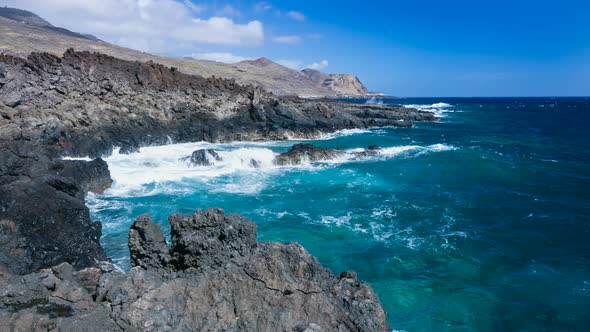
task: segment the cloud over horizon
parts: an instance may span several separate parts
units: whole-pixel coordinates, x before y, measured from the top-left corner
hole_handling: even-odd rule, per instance
[[[310,64],[305,65],[304,61],[299,60],[289,59],[279,59],[281,60],[276,60],[277,63],[294,70],[300,70],[308,68],[317,70],[321,70],[327,67],[329,64],[328,60],[322,60],[318,62],[314,62]]]
[[[323,60],[319,62],[320,63],[315,62],[305,67],[308,68],[316,70],[321,70],[325,68],[329,65],[329,62],[327,60]]]
[[[235,63],[247,60],[253,60],[253,58],[248,58],[237,55],[227,52],[208,52],[204,53],[194,53],[189,56],[199,60],[206,60],[227,63]]]

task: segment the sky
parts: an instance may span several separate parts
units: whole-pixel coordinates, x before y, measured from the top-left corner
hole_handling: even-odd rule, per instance
[[[422,96],[590,96],[590,1],[576,0],[536,1],[532,0],[362,1],[331,0],[301,1],[274,0],[264,1],[130,0],[0,0],[0,4],[30,10],[57,26],[84,33],[89,33],[114,44],[168,56],[184,56],[226,62],[265,57],[295,69],[312,68],[332,73],[351,73],[357,75],[370,91],[405,97]]]

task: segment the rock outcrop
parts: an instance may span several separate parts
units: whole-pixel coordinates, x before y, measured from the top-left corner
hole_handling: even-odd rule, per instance
[[[339,96],[368,96],[368,91],[367,89],[356,76],[348,74],[329,74],[323,73],[317,70],[307,68],[300,71],[309,79],[323,87],[335,92]]]
[[[129,241],[133,268],[129,274],[120,273],[109,264],[77,271],[66,263],[32,274],[0,280],[0,330],[67,330],[103,331],[116,330],[144,331],[194,330],[207,331],[389,331],[384,312],[371,288],[357,279],[353,272],[344,272],[337,278],[298,244],[256,243],[256,225],[238,215],[226,215],[221,209],[210,209],[190,215],[173,215],[169,218],[172,231],[172,245],[169,251],[161,231],[147,216],[140,216],[131,227]]]
[[[200,149],[195,151],[189,156],[180,158],[180,160],[189,164],[192,166],[210,166],[214,163],[211,161],[221,161],[222,159],[216,151],[211,149]]]
[[[339,157],[345,156],[357,158],[379,156],[381,148],[375,145],[371,145],[366,150],[348,152],[343,150],[323,148],[311,144],[301,143],[292,146],[292,148],[288,151],[280,154],[275,158],[274,163],[279,166],[292,165],[299,165],[305,162],[311,163],[332,160]]]
[[[345,151],[322,148],[311,144],[301,143],[292,146],[292,147],[289,151],[282,153],[275,158],[274,163],[278,165],[297,165],[303,162],[315,162],[317,161],[334,159],[340,155],[344,154]]]

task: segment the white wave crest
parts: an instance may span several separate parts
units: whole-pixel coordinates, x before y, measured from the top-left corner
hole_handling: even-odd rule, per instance
[[[364,103],[369,104],[377,104],[381,105],[385,103],[384,102],[382,99],[377,99],[377,98],[373,96]]]
[[[345,150],[335,158],[318,162],[303,161],[300,165],[278,166],[273,163],[279,152],[271,150],[272,143],[267,146],[254,145],[249,147],[243,143],[227,144],[215,144],[203,142],[142,147],[139,152],[127,155],[120,154],[116,148],[112,155],[104,159],[108,164],[114,184],[105,194],[111,196],[141,196],[152,195],[163,192],[178,194],[194,192],[195,181],[206,183],[223,176],[238,175],[215,185],[212,190],[233,193],[256,194],[265,188],[268,177],[277,172],[288,170],[318,170],[351,162],[368,162],[392,158],[398,156],[418,156],[426,153],[453,150],[453,146],[442,144],[423,146],[414,145],[387,147],[367,153],[363,148]],[[193,166],[188,162],[180,159],[192,154],[197,149],[214,149],[222,159],[209,158],[210,166]]]
[[[436,117],[440,118],[445,117],[447,112],[448,113],[455,112],[454,110],[450,109],[448,109],[454,105],[452,105],[447,103],[439,102],[440,103],[426,104],[413,104],[403,105],[404,107],[409,108],[414,108],[422,111],[426,111],[434,113]]]

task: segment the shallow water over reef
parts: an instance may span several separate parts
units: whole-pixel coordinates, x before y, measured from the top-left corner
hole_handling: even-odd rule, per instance
[[[110,257],[124,268],[128,268],[127,231],[135,216],[148,212],[168,232],[167,216],[174,212],[191,213],[197,208],[220,207],[229,212],[242,214],[257,223],[260,241],[298,241],[335,273],[351,268],[374,287],[388,313],[388,319],[394,329],[412,331],[443,330],[584,330],[590,327],[590,127],[590,98],[429,98],[425,99],[372,100],[368,102],[394,102],[435,111],[441,122],[419,124],[412,129],[392,128],[344,131],[309,142],[322,147],[342,149],[348,152],[335,160],[284,167],[273,166],[272,160],[276,154],[287,150],[298,141],[224,144],[192,143],[143,148],[138,154],[112,156],[106,159],[116,184],[104,194],[87,198],[93,218],[104,223],[102,243]],[[191,167],[177,159],[201,148],[215,149],[223,159],[207,167]],[[371,145],[378,145],[384,148],[377,156],[353,158],[353,152]],[[259,162],[258,168],[251,167],[250,157]]]

